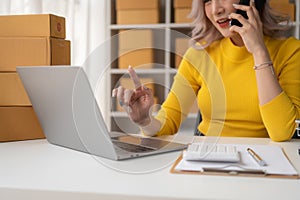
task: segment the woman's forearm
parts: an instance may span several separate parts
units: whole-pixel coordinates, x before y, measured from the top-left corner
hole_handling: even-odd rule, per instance
[[[266,48],[260,52],[256,52],[254,56],[254,62],[257,67],[255,70],[257,83],[259,101],[260,105],[263,105],[267,103],[273,99],[277,96],[282,92],[282,88],[280,86],[277,78],[276,73],[274,70],[273,64],[268,52]]]

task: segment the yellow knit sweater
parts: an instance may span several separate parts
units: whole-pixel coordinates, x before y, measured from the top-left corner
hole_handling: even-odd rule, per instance
[[[245,47],[238,47],[233,45],[229,38],[224,38],[212,44],[204,50],[197,50],[193,48],[189,48],[184,57],[180,65],[178,72],[175,77],[171,90],[168,96],[156,118],[161,121],[162,125],[161,129],[157,135],[172,134],[177,132],[181,123],[186,117],[196,97],[202,116],[202,121],[198,128],[204,135],[219,136],[254,137],[269,137],[275,141],[283,141],[291,138],[295,130],[295,119],[300,117],[300,42],[294,38],[290,38],[283,40],[277,40],[265,37],[265,43],[270,53],[274,68],[283,92],[265,105],[260,106],[258,100],[258,93],[255,74],[253,56],[249,53]]]

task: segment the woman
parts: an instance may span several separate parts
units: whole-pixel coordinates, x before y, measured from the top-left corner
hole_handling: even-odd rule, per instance
[[[202,121],[197,128],[203,135],[210,135],[256,137],[269,137],[275,141],[285,141],[291,138],[295,130],[295,121],[300,115],[300,68],[299,64],[300,54],[300,42],[292,37],[285,39],[281,38],[288,33],[288,25],[282,25],[288,21],[286,17],[277,14],[270,9],[268,2],[264,2],[259,12],[255,7],[255,3],[251,1],[249,6],[238,5],[239,0],[194,0],[191,15],[194,19],[195,27],[193,31],[192,40],[196,42],[185,54],[174,80],[171,90],[157,116],[152,117],[150,109],[153,104],[153,98],[150,90],[141,85],[137,76],[132,68],[128,69],[131,76],[136,86],[136,90],[130,90],[120,87],[113,90],[113,95],[117,97],[127,111],[131,119],[140,126],[144,134],[151,136],[176,133],[181,123],[186,116],[195,96],[202,116]],[[233,19],[238,20],[243,26],[229,25]],[[241,10],[247,13],[248,19],[235,12]]]

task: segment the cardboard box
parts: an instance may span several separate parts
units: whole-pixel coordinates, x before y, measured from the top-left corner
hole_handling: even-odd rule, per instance
[[[176,45],[175,48],[175,67],[178,68],[183,56],[188,48],[189,48],[189,39],[187,38],[176,38],[175,45]]]
[[[290,16],[290,20],[294,21],[295,19],[295,5],[292,3],[280,1],[279,2],[274,0],[273,0],[271,1],[270,2],[270,6],[275,10],[284,14],[286,14]]]
[[[70,65],[71,63],[71,44],[69,40],[58,39],[50,38],[51,52],[51,58],[50,65]]]
[[[46,37],[65,38],[65,18],[58,16],[50,14],[31,14],[29,15],[14,15],[0,16],[0,36],[13,37],[13,36],[20,37],[29,36]]]
[[[149,48],[153,46],[153,32],[150,30],[131,30],[125,31],[121,30],[123,31],[119,31],[118,37],[119,41],[119,52],[122,53],[122,50],[134,50],[144,48]]]
[[[27,66],[50,65],[70,65],[70,41],[62,39],[51,38],[47,37],[0,37],[0,71],[8,72],[12,72],[16,71],[16,66]]]
[[[122,86],[129,89],[135,89],[134,83],[133,82],[131,78],[121,78],[119,81],[121,86]],[[154,83],[154,79],[152,78],[140,78],[141,83],[145,85],[147,87],[151,89],[153,93],[155,92],[154,88],[155,84]]]
[[[154,50],[152,49],[153,45],[153,34],[151,30],[131,30],[127,31],[120,31],[119,34],[119,50],[118,67],[121,69],[127,69],[130,64],[132,67],[151,68],[153,67]]]
[[[35,113],[32,107],[0,107],[0,142],[12,141],[32,139],[38,139],[45,138],[45,137],[39,123]]]
[[[176,8],[191,8],[192,6],[192,4],[193,0],[174,0],[173,7]]]
[[[188,18],[189,13],[190,15],[191,9],[192,8],[178,8],[174,10],[176,11],[175,12],[174,19],[175,23],[191,23],[192,21],[192,19],[190,18]]]
[[[153,67],[154,58],[153,60],[154,54],[153,49],[138,49],[140,50],[129,51],[128,53],[122,54],[118,57],[118,67],[121,69],[127,69],[130,64],[133,68],[137,68],[148,69]]]
[[[157,9],[145,9],[141,10],[118,10],[117,13],[117,24],[150,24],[159,23],[159,10]]]
[[[147,9],[158,8],[159,6],[159,0],[148,0],[144,1],[138,0],[116,0],[116,10],[120,10],[135,9]]]
[[[17,73],[0,73],[0,106],[31,106],[31,103],[29,99],[21,81]]]

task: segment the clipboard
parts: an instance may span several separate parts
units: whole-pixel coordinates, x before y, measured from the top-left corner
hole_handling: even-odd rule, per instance
[[[246,150],[249,147],[260,150],[260,153],[264,152],[263,156],[271,154],[275,152],[276,154],[271,155],[271,157],[267,159],[269,166],[267,167],[261,167],[257,166],[253,168],[249,167],[249,169],[247,165],[233,164],[235,165],[227,164],[223,163],[223,166],[211,164],[206,166],[207,163],[194,161],[193,162],[184,160],[182,154],[180,155],[171,167],[170,172],[174,174],[183,174],[206,175],[231,176],[250,177],[258,177],[275,178],[298,179],[300,178],[299,173],[295,169],[285,153],[281,147],[270,145],[237,145],[240,151]],[[247,159],[247,161],[251,162],[251,156],[245,156],[248,154],[240,153],[244,160]],[[184,164],[191,162],[191,166],[185,168]]]

